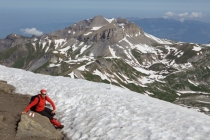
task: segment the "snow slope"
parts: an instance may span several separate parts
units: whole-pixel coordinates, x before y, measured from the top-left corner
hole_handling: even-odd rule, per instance
[[[62,131],[67,134],[67,136],[73,140],[142,140],[208,140],[210,137],[210,117],[201,113],[176,105],[141,94],[137,93],[111,85],[91,82],[89,81],[78,79],[73,79],[59,76],[59,77],[36,74],[18,69],[10,68],[0,65],[0,79],[8,81],[8,83],[14,85],[17,93],[29,94],[33,95],[38,93],[41,88],[45,88],[48,90],[48,94],[54,101],[57,107],[57,117],[65,126]]]

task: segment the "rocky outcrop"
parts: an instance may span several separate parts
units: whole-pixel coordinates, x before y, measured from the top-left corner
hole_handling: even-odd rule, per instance
[[[33,112],[31,112],[30,112],[26,114],[21,116],[21,119],[19,123],[18,124],[17,132],[16,137],[18,139],[25,139],[36,138],[40,140],[41,139],[46,140],[44,139],[51,140],[61,140],[63,139],[63,135],[57,130],[55,128],[50,122],[48,118],[43,116],[39,114],[34,112],[34,117],[28,115]]]
[[[44,64],[50,60],[50,57],[46,57],[44,56],[42,57],[38,60],[31,66],[30,67],[30,68],[26,70],[30,71],[33,71],[40,67]]]
[[[0,92],[11,93],[15,90],[15,87],[11,85],[8,85],[6,81],[4,81],[0,80]]]
[[[105,26],[110,23],[102,16],[97,16],[93,18],[91,22],[90,27],[96,27]]]
[[[4,120],[4,116],[2,115],[0,115],[0,131],[6,127],[8,125],[6,124],[5,124],[3,120]]]

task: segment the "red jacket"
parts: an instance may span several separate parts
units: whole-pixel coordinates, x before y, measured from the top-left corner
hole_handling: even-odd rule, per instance
[[[29,111],[31,107],[33,107],[35,104],[36,106],[35,110],[38,112],[40,112],[44,110],[45,108],[46,101],[48,101],[52,106],[54,111],[56,108],[54,103],[47,95],[44,99],[41,95],[42,94],[38,94],[39,97],[37,97],[28,105],[24,111],[27,112]],[[38,102],[39,100],[39,104]]]

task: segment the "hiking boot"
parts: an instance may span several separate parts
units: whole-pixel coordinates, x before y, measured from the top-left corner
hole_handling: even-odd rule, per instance
[[[60,125],[59,129],[60,127],[60,129],[64,128],[64,125]]]

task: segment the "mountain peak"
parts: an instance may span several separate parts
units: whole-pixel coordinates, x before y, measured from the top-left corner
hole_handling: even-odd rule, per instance
[[[7,36],[6,39],[20,39],[22,36],[18,34],[11,34]]]
[[[97,16],[93,18],[91,23],[90,26],[91,27],[97,27],[104,26],[110,23],[102,16]]]

